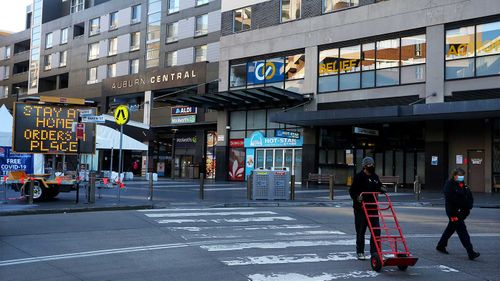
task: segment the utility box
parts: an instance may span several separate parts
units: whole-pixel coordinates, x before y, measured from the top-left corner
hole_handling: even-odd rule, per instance
[[[290,184],[291,176],[289,171],[256,170],[254,170],[252,174],[252,198],[255,200],[285,200],[289,198],[290,188]]]

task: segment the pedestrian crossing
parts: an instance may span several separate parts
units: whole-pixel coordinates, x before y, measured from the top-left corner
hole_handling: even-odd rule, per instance
[[[358,261],[354,250],[356,243],[354,234],[291,215],[276,209],[244,208],[174,208],[167,209],[139,210],[142,215],[172,234],[177,235],[188,243],[195,243],[198,248],[229,268],[241,274],[251,281],[320,281],[360,279],[383,279],[383,274],[393,274],[394,280],[409,274],[392,267],[384,268],[382,272],[378,273],[371,270],[369,261]],[[462,274],[459,270],[440,264],[434,264],[430,261],[419,261],[418,265],[409,269],[410,275],[423,276],[428,272],[447,274]],[[468,279],[453,278],[455,281]],[[365,244],[370,245],[367,238]]]

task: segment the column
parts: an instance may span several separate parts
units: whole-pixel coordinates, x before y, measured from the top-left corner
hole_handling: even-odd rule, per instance
[[[302,179],[303,185],[309,174],[310,173],[318,173],[318,162],[319,164],[317,149],[318,139],[317,128],[307,127],[303,129],[303,135],[304,141],[302,155]]]
[[[216,180],[222,181],[227,180],[228,176],[228,160],[229,162],[228,153],[228,148],[229,138],[227,126],[229,126],[228,119],[228,110],[221,110],[217,112],[217,128],[218,140],[216,148]]]
[[[446,139],[446,134],[445,121],[437,121],[429,121],[426,123],[425,134],[425,186],[427,190],[441,190],[449,175],[448,162],[449,164],[448,143]],[[437,157],[437,165],[433,165],[432,160],[433,157]]]
[[[426,27],[426,39],[427,43],[426,54],[426,89],[425,96],[421,96],[421,98],[428,97],[425,103],[433,103],[444,102],[444,63],[443,63],[445,54],[444,53],[445,40],[444,27],[443,25],[438,25],[434,26]],[[434,97],[430,97],[434,93],[438,94]]]
[[[314,47],[309,47],[305,49],[305,61],[306,59],[305,65],[306,73],[305,71],[304,83],[302,91],[303,94],[313,94],[314,98],[311,102],[304,107],[305,111],[317,111],[317,103],[316,94],[318,79],[318,59],[319,61],[318,46],[312,46]]]

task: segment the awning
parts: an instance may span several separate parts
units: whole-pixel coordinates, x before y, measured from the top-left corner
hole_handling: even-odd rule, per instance
[[[284,112],[275,113],[270,117],[271,122],[291,124],[299,126],[324,126],[343,125],[366,124],[373,124],[391,122],[404,122],[434,120],[450,120],[473,119],[500,117],[500,99],[485,99],[481,100],[450,102],[396,106],[374,107],[311,111],[295,110]]]
[[[200,95],[194,95],[178,97],[167,97],[161,100],[173,106],[178,105],[183,105],[209,108],[217,110],[228,108],[234,109],[245,108],[262,107],[263,105],[278,106],[286,106],[298,104],[309,100],[311,95],[305,95],[275,87],[264,87],[260,88],[257,88],[234,90],[216,93]]]
[[[13,118],[9,111],[8,110],[4,104],[0,108],[0,118],[1,122],[0,127],[0,146],[6,146],[10,147],[12,144],[12,136],[13,122]]]
[[[100,125],[96,125],[96,149],[119,149],[120,145],[120,131],[106,126]],[[127,150],[146,151],[148,150],[148,146],[136,140],[125,134],[123,136],[122,149]]]

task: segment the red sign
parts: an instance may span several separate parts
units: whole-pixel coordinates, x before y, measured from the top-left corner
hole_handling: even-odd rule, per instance
[[[239,148],[243,148],[244,146],[244,139],[231,139],[230,142],[230,147]]]
[[[84,140],[85,124],[83,123],[78,123],[76,126],[76,135],[77,139],[82,140]]]

